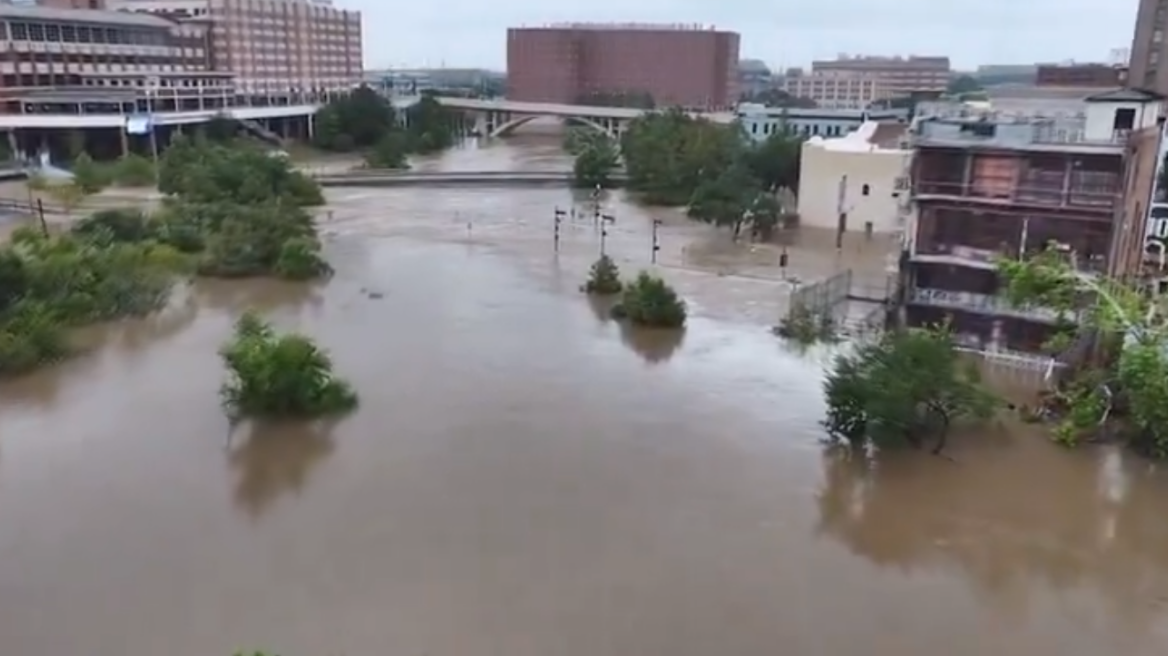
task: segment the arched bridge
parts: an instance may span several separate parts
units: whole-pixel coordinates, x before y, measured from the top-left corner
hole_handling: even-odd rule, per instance
[[[492,137],[503,136],[518,127],[537,118],[550,117],[574,121],[615,138],[620,136],[630,121],[650,111],[642,109],[512,101],[499,99],[490,100],[440,96],[436,99],[444,106],[464,112],[478,134]],[[733,113],[705,113],[693,112],[693,116],[700,116],[720,123],[731,123],[735,118]],[[398,106],[407,107],[417,101],[417,97],[398,97],[393,100]]]

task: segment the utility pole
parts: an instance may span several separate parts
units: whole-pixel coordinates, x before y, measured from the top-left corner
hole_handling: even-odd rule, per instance
[[[561,233],[561,225],[566,213],[565,211],[555,206],[554,211],[554,251],[559,252]]]
[[[656,264],[658,253],[660,249],[659,237],[658,236],[658,231],[663,222],[659,219],[653,219],[652,224],[652,238],[651,259],[651,263]]]
[[[608,235],[607,227],[609,223],[615,223],[616,218],[612,215],[599,215],[600,225],[600,255],[603,257],[606,253],[606,239]]]

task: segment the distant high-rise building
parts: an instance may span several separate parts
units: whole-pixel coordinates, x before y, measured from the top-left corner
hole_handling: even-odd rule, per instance
[[[576,103],[591,97],[632,96],[648,94],[657,105],[708,109],[727,108],[736,102],[740,38],[738,34],[694,25],[599,24],[570,24],[535,28],[513,28],[508,30],[507,49],[508,99],[535,102]]]
[[[1139,0],[1136,20],[1130,52],[1128,83],[1133,86],[1161,92],[1168,91],[1168,42],[1165,38],[1165,32],[1168,28],[1168,0]]]
[[[845,73],[874,78],[878,81],[883,93],[891,97],[906,96],[915,93],[937,93],[945,91],[950,81],[952,71],[949,58],[941,56],[879,57],[874,56],[840,57],[834,60],[812,61],[812,73]]]

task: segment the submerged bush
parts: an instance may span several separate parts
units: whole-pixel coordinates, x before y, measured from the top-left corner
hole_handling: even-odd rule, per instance
[[[188,268],[189,260],[171,249],[153,242],[133,244],[114,242],[110,226],[94,224],[80,234],[49,236],[30,230],[15,231],[11,242],[0,250],[0,374],[22,373],[40,364],[55,361],[68,353],[65,329],[94,322],[147,314],[165,305],[176,279]]]
[[[620,277],[619,269],[613,260],[608,255],[602,255],[592,266],[589,273],[589,277],[581,290],[587,293],[598,295],[610,295],[619,294],[623,287]]]
[[[684,328],[687,316],[686,304],[663,279],[642,271],[633,282],[625,287],[620,303],[613,310],[614,317],[624,318],[635,324],[647,327],[668,328]]]
[[[358,397],[349,384],[333,376],[331,359],[312,340],[300,334],[279,334],[268,324],[252,313],[247,313],[237,321],[233,338],[219,351],[229,372],[229,379],[220,390],[223,407],[232,418],[265,417],[275,418],[286,417],[313,418],[349,412],[358,405]]]

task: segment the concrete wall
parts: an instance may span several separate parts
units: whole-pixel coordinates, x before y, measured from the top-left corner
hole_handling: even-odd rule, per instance
[[[812,140],[803,144],[798,204],[801,225],[835,230],[837,226],[840,202],[841,179],[846,176],[843,206],[848,214],[846,232],[864,233],[866,222],[872,222],[874,233],[895,233],[901,230],[898,218],[899,206],[905,191],[896,190],[897,180],[906,174],[911,156],[910,151],[873,149],[867,152],[836,150],[824,146],[822,141]]]

